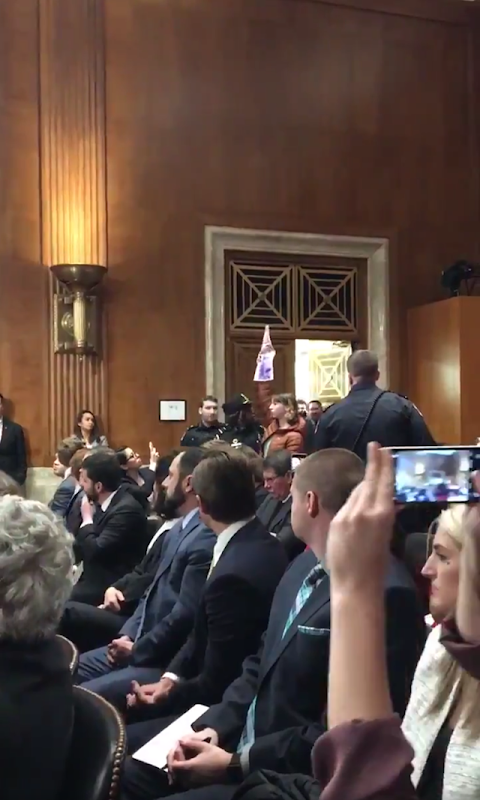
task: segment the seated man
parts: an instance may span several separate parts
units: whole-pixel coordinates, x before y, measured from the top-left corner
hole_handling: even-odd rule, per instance
[[[158,460],[155,472],[154,501],[154,510],[156,514],[158,530],[154,535],[143,559],[133,570],[122,577],[106,590],[103,602],[99,607],[69,600],[64,611],[59,632],[73,642],[82,653],[106,645],[116,637],[125,623],[134,613],[140,601],[154,579],[160,559],[163,545],[163,535],[175,522],[175,516],[178,510],[175,504],[165,498],[165,491],[162,485],[165,480],[174,457],[173,453]]]
[[[64,520],[72,500],[77,490],[77,482],[72,473],[70,464],[73,457],[77,451],[81,449],[80,443],[72,437],[71,439],[66,439],[62,441],[58,448],[53,465],[53,470],[54,474],[62,479],[49,503],[50,509]]]
[[[80,482],[85,494],[81,501],[80,510],[82,522],[76,534],[74,547],[77,561],[83,561],[83,572],[73,590],[71,599],[96,605],[102,602],[107,588],[136,565],[144,555],[147,545],[147,521],[142,506],[124,489],[120,488],[122,472],[115,454],[107,451],[94,453],[83,459],[80,476]]]
[[[293,475],[292,464],[292,454],[284,449],[273,453],[264,459],[263,468],[264,485],[269,494],[258,509],[257,516],[269,531],[276,536],[283,545],[290,562],[305,549],[305,545],[294,535],[291,523],[291,508],[292,504],[291,487]]]
[[[166,713],[179,713],[197,703],[211,704],[220,700],[225,689],[240,674],[243,661],[247,655],[256,652],[267,624],[273,595],[287,565],[286,555],[280,543],[272,537],[255,516],[255,490],[250,467],[242,455],[210,451],[193,473],[193,488],[199,500],[201,516],[217,536],[210,575],[202,594],[193,631],[184,646],[171,662],[158,684],[146,687],[135,686],[130,702],[141,711],[141,705],[145,705],[145,716],[162,716]]]
[[[326,708],[329,663],[330,597],[328,573],[322,568],[330,522],[364,475],[363,462],[354,454],[346,450],[332,449],[314,454],[301,463],[295,473],[292,490],[292,519],[295,532],[310,547],[289,567],[276,592],[261,652],[245,660],[242,675],[229,686],[220,703],[211,707],[193,726],[196,732],[188,741],[188,753],[179,745],[168,757],[173,787],[165,773],[129,758],[125,764],[121,800],[151,800],[169,795],[184,800],[230,800],[236,790],[235,784],[251,771],[267,769],[285,773],[311,773],[311,747],[324,729],[321,720]],[[414,670],[424,635],[424,628],[413,583],[405,567],[392,557],[385,584],[387,654],[390,686],[394,709],[401,715],[405,709]],[[134,752],[159,731],[153,722],[144,722],[127,728],[130,752]],[[200,783],[209,785],[182,793],[182,789]]]
[[[133,680],[151,682],[159,679],[165,667],[183,645],[191,631],[202,590],[210,567],[215,539],[213,532],[205,526],[199,516],[197,499],[192,486],[192,473],[205,454],[199,448],[190,448],[175,457],[170,466],[169,473],[164,482],[167,500],[179,519],[175,526],[161,537],[161,555],[154,578],[135,611],[109,646],[90,651],[81,656],[76,680],[119,706],[124,705]]]

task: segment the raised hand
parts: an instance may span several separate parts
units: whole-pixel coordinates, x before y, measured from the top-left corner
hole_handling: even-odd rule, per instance
[[[389,450],[381,449],[377,443],[369,443],[367,454],[367,465],[364,480],[357,486],[330,525],[327,546],[326,562],[331,574],[334,587],[350,591],[383,581],[387,565],[395,515],[394,496],[394,476],[392,458]]]

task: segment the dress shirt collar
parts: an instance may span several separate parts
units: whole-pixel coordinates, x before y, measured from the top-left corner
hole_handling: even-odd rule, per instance
[[[4,417],[0,416],[0,439],[1,441],[3,431],[4,423],[3,418]]]
[[[184,530],[190,522],[199,512],[198,508],[195,508],[189,512],[183,517],[182,522],[182,530]]]
[[[102,512],[106,512],[118,490],[112,492],[103,502],[100,507],[101,507]]]
[[[218,536],[214,548],[212,562],[212,566],[216,566],[220,558],[231,540],[239,530],[249,523],[254,517],[249,518],[251,519],[247,519],[233,523],[223,530]]]
[[[151,549],[159,537],[164,533],[172,528],[176,523],[176,519],[168,520],[163,522],[163,523],[156,532],[150,541],[147,548],[147,552]]]
[[[72,471],[71,467],[68,467],[65,472],[64,476],[64,480],[68,479],[71,475]]]

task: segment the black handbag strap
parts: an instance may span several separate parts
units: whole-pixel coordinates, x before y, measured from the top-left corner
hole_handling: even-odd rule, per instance
[[[387,393],[387,390],[382,390],[375,398],[371,404],[367,414],[356,437],[352,448],[352,452],[356,452],[359,443],[361,439],[370,420],[374,410],[378,402],[383,395]]]

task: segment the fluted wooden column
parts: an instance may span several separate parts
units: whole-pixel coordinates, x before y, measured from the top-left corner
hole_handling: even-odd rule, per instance
[[[42,260],[46,268],[55,263],[80,263],[107,264],[106,223],[105,92],[105,62],[103,0],[39,0],[40,72],[40,117],[42,244]],[[53,453],[60,438],[71,433],[75,414],[80,408],[87,407],[99,414],[106,425],[107,408],[105,310],[103,306],[102,357],[98,357],[54,354],[53,329],[50,324],[49,364],[50,444]],[[51,317],[54,283],[51,278],[49,286]]]

